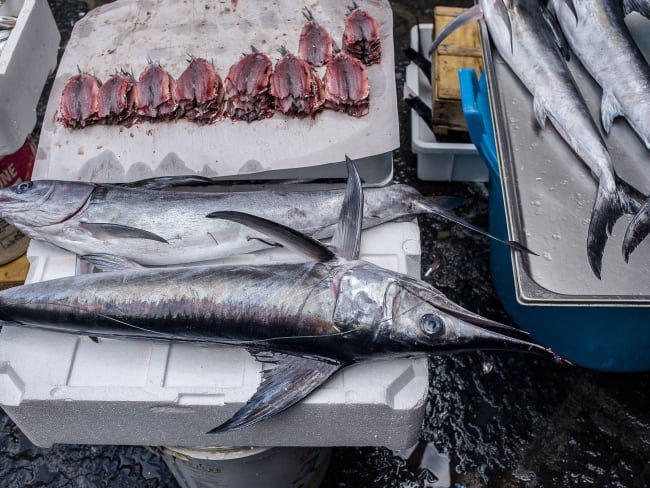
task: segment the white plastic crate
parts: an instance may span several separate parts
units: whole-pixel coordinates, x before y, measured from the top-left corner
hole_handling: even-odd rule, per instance
[[[0,15],[17,16],[16,24],[0,53],[0,128],[0,156],[11,154],[18,150],[25,142],[26,138],[34,128],[36,123],[36,108],[48,75],[56,66],[60,35],[47,1],[41,0],[8,0],[0,6]]]
[[[395,449],[408,448],[418,439],[428,387],[427,359],[388,360],[362,364],[344,369],[305,400],[274,418],[232,433],[211,436],[205,433],[230,417],[254,392],[259,384],[261,365],[242,348],[210,347],[156,342],[101,339],[99,344],[81,336],[5,327],[0,334],[0,405],[33,443],[42,446],[64,443],[188,446],[358,446],[383,445]],[[363,232],[361,257],[384,267],[420,277],[420,243],[418,225],[412,222],[386,224]],[[28,251],[31,266],[27,281],[32,282],[73,275],[76,267],[75,256],[43,243],[32,242]],[[266,262],[296,255],[279,249],[246,256],[231,258],[229,262]]]
[[[438,142],[430,127],[419,117],[415,111],[411,109],[411,119],[412,151],[417,155],[417,177],[423,180],[460,181],[487,181],[489,173],[484,161],[473,144],[469,143],[448,143]],[[406,89],[419,96],[429,107],[432,102],[431,86],[426,77],[414,63],[410,63],[406,70]],[[420,24],[420,42],[424,52],[428,51],[433,28],[433,24]],[[414,26],[411,30],[411,47],[417,51],[418,33],[418,26]]]

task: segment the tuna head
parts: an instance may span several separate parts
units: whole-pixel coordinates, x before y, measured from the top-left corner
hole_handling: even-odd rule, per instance
[[[92,183],[45,180],[21,182],[6,188],[0,189],[0,216],[16,226],[26,225],[30,227],[39,227],[57,224],[63,222],[79,212],[85,206],[95,187]]]

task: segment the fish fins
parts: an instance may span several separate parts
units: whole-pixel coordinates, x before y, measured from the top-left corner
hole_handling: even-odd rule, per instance
[[[637,12],[646,17],[650,19],[650,3],[646,1],[630,0],[623,0],[624,13],[627,15],[633,12]]]
[[[542,98],[538,96],[534,96],[533,101],[533,107],[535,118],[540,128],[544,129],[547,116],[547,112],[545,104]]]
[[[110,223],[95,223],[83,222],[78,225],[92,234],[96,239],[119,238],[142,239],[155,241],[168,244],[168,241],[162,237],[154,233],[133,227]]]
[[[263,371],[261,382],[257,390],[244,406],[239,409],[231,418],[208,433],[215,434],[238,430],[274,416],[300,401],[322,384],[333,374],[343,366],[339,363],[326,362],[316,359],[280,354],[276,354],[277,359],[273,368]]]
[[[623,116],[624,114],[622,107],[612,92],[608,91],[603,94],[601,105],[601,119],[603,128],[608,135],[610,131],[614,120],[618,116]]]
[[[570,49],[565,36],[559,24],[556,16],[550,8],[544,7],[542,10],[542,14],[551,32],[560,52],[566,61],[570,61]]]
[[[88,336],[89,339],[93,342],[97,344],[99,344],[99,342],[100,342],[98,337],[94,336]]]
[[[346,156],[346,161],[348,172],[348,178],[346,188],[342,205],[338,220],[331,243],[337,254],[349,260],[356,260],[359,256],[364,203],[362,186],[360,177],[352,160]]]
[[[413,204],[415,208],[426,214],[432,214],[455,223],[470,230],[520,251],[529,253],[536,256],[539,255],[516,241],[506,240],[497,237],[457,216],[448,210],[450,203],[454,203],[455,197],[435,197],[438,198],[430,202],[428,198],[417,199]],[[451,198],[451,202],[446,201]]]
[[[479,4],[476,5],[466,10],[446,25],[433,41],[429,49],[428,53],[429,57],[447,37],[456,30],[471,22],[479,20],[484,16]],[[506,10],[507,23],[510,25],[509,17]],[[506,8],[499,0],[496,3]]]
[[[626,230],[623,242],[623,255],[626,262],[629,262],[629,258],[631,254],[637,247],[647,236],[650,232],[650,199],[648,199],[637,213],[629,224]]]
[[[96,253],[94,254],[88,254],[80,256],[80,258],[90,263],[102,271],[114,271],[131,269],[142,268],[144,267],[136,262],[124,257],[103,253]]]
[[[183,175],[181,176],[167,176],[151,178],[124,183],[110,183],[111,185],[129,188],[134,188],[152,190],[164,190],[172,188],[186,186],[190,187],[197,186],[204,186],[214,184],[215,182],[212,178],[196,175]]]
[[[336,255],[328,247],[312,238],[281,224],[259,217],[241,212],[229,211],[218,211],[209,214],[205,217],[228,220],[247,226],[268,236],[276,240],[282,245],[298,252],[317,262],[326,262],[335,259]]]
[[[613,192],[609,191],[601,184],[598,189],[594,203],[588,231],[587,248],[588,261],[592,271],[597,278],[601,279],[602,261],[605,246],[609,236],[617,220],[624,214],[629,213],[629,204],[628,199],[623,191],[617,190]]]

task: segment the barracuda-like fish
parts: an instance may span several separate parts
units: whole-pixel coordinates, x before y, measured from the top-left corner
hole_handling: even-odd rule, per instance
[[[636,212],[642,204],[641,196],[631,194],[628,186],[622,184],[616,174],[606,145],[571,74],[551,32],[547,27],[539,0],[513,0],[506,3],[502,0],[481,0],[477,4],[449,24],[432,44],[431,51],[452,31],[470,21],[484,19],[493,42],[500,55],[533,96],[533,111],[539,126],[544,128],[547,118],[560,135],[590,170],[598,185],[587,236],[587,254],[589,264],[594,274],[600,279],[603,251],[614,224],[623,214]]]
[[[218,433],[240,429],[276,415],[304,398],[336,372],[353,363],[374,359],[480,349],[532,352],[560,361],[554,353],[522,338],[522,332],[472,313],[455,304],[430,285],[395,272],[358,260],[363,206],[363,195],[359,177],[351,164],[351,173],[332,249],[296,231],[265,219],[235,212],[216,212],[210,216],[249,225],[305,255],[307,262],[244,266],[221,265],[130,270],[91,274],[25,285],[0,292],[0,319],[3,326],[21,326],[101,337],[145,339],[242,346],[254,353],[269,352],[275,354],[273,369],[265,371],[256,393],[228,420],[209,432]]]
[[[316,239],[330,238],[333,234],[344,193],[344,189],[309,191],[205,192],[173,191],[168,189],[179,185],[210,184],[211,180],[199,177],[164,177],[132,183],[131,187],[75,181],[45,180],[20,183],[0,190],[0,216],[14,225],[29,237],[50,243],[81,256],[102,253],[120,256],[140,264],[152,266],[190,263],[209,260],[271,248],[274,244],[250,229],[232,222],[205,219],[208,213],[223,210],[236,210],[268,218],[298,230]],[[446,197],[426,198],[409,186],[397,184],[384,188],[367,189],[366,193],[364,229],[386,222],[412,218],[420,214],[435,214],[486,235],[484,231],[456,217],[446,207],[452,206],[454,200]],[[507,242],[510,246],[527,251],[516,243]]]
[[[618,116],[623,116],[638,135],[646,147],[650,150],[650,67],[628,31],[624,21],[625,16],[622,1],[600,0],[551,0],[549,4],[571,49],[603,90],[601,109],[601,120],[605,132],[609,133],[614,120]]]

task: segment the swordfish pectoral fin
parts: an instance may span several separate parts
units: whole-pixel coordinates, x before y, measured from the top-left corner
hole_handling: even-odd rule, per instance
[[[428,52],[430,57],[432,54],[445,39],[456,30],[471,22],[479,20],[483,17],[483,13],[480,7],[480,3],[468,9],[448,23],[432,42]]]
[[[110,223],[99,223],[83,222],[79,224],[79,226],[92,234],[97,239],[119,238],[142,239],[151,240],[167,244],[169,243],[166,239],[154,233],[133,227]]]
[[[263,372],[262,380],[257,390],[244,406],[239,409],[231,418],[208,433],[213,434],[228,432],[244,428],[274,416],[300,401],[322,384],[333,374],[343,366],[339,363],[335,363],[309,358],[279,354],[275,367]]]
[[[601,119],[603,128],[608,135],[610,131],[614,120],[618,116],[624,116],[623,110],[617,99],[611,91],[608,91],[603,94],[601,105]]]
[[[242,212],[228,211],[218,211],[209,214],[205,217],[232,221],[247,226],[268,236],[279,242],[280,244],[303,254],[312,260],[319,262],[326,262],[335,259],[336,255],[327,247],[314,239],[284,225],[269,220]]]
[[[342,256],[350,260],[355,260],[359,257],[364,202],[363,191],[360,177],[352,160],[346,156],[346,161],[348,172],[348,177],[346,189],[339,217],[332,240],[332,245],[338,255]]]

